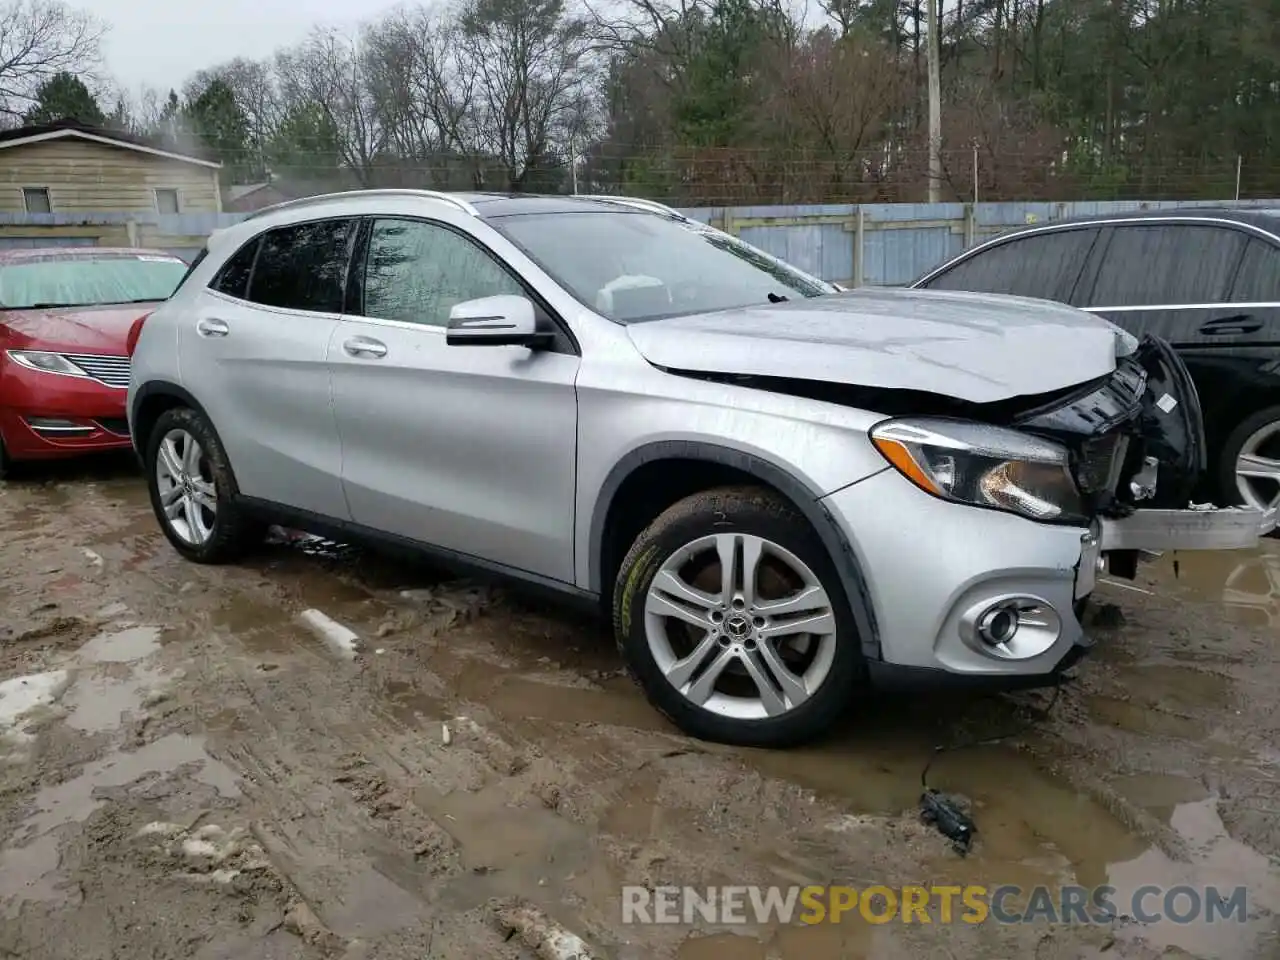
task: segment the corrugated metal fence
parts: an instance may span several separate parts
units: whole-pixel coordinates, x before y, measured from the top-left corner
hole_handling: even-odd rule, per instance
[[[1080,215],[1193,206],[1280,207],[1278,201],[1139,202],[884,204],[702,208],[683,211],[691,216],[724,229],[761,248],[823,278],[847,285],[903,285],[974,243],[1017,226]],[[144,213],[112,213],[108,214],[0,214],[0,248],[66,244],[133,245],[160,248],[188,258],[195,255],[211,231],[243,220],[245,213],[163,215]]]
[[[941,262],[994,235],[1019,226],[1083,215],[1195,206],[1280,208],[1279,201],[1138,202],[882,204],[708,208],[684,211],[824,279],[848,286],[907,284]]]

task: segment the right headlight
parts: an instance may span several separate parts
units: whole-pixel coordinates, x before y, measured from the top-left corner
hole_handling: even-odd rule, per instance
[[[873,444],[894,468],[923,491],[942,499],[1015,513],[1038,521],[1087,521],[1087,513],[1070,469],[1070,456],[1064,446],[1007,428],[940,418],[910,417],[885,421],[875,426],[870,433]]]
[[[62,355],[57,353],[42,351],[11,350],[6,352],[11,360],[29,369],[40,372],[84,378],[89,376],[86,372]]]

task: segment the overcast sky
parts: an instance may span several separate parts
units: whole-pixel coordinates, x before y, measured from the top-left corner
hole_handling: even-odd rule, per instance
[[[238,56],[261,58],[303,38],[318,22],[346,28],[373,17],[392,3],[363,3],[350,0],[221,0],[187,3],[170,0],[70,0],[72,6],[88,11],[111,26],[104,47],[107,71],[134,96],[144,84],[164,89],[177,88],[195,71]]]

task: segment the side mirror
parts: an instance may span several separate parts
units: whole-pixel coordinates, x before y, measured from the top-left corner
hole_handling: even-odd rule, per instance
[[[549,345],[553,334],[538,331],[534,304],[523,296],[501,295],[475,299],[456,304],[451,308],[446,337],[447,344],[458,346],[492,346],[513,345],[534,348]]]

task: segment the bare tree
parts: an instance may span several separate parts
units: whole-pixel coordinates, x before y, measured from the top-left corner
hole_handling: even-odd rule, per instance
[[[369,186],[375,161],[388,145],[388,132],[379,119],[378,106],[370,92],[367,67],[360,41],[363,37],[349,38],[334,30],[318,29],[296,48],[277,55],[276,66],[284,107],[312,104],[321,110],[337,134],[339,151],[344,165],[361,184]]]
[[[106,28],[92,16],[69,7],[57,0],[11,0],[0,8],[0,112],[12,117],[22,113],[39,85],[59,73],[72,73],[91,83],[96,80],[95,71],[100,66],[100,42]]]
[[[202,89],[215,79],[219,80],[231,90],[237,105],[245,116],[250,139],[259,144],[265,144],[275,135],[283,115],[281,97],[277,85],[273,65],[267,61],[238,58],[198,73],[196,77]]]
[[[479,180],[475,115],[477,78],[474,73],[463,68],[459,26],[455,20],[437,10],[421,8],[395,11],[369,31],[366,58],[370,89],[388,134],[388,144],[400,157],[413,162],[416,180],[426,179],[432,187],[469,186]]]
[[[499,160],[504,168],[508,189],[521,190],[532,176],[562,162],[583,135],[590,116],[587,85],[592,76],[588,68],[591,45],[587,21],[568,13],[563,0],[471,0],[460,10],[460,47],[464,60],[462,68],[476,77],[475,130],[479,147]]]

